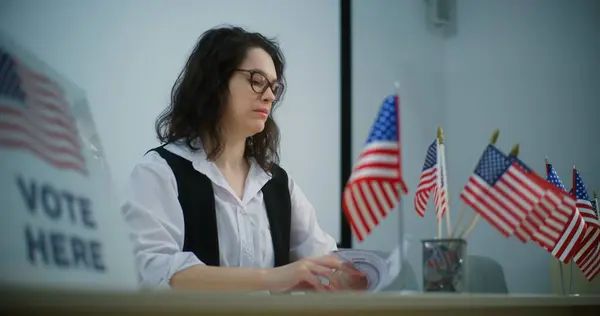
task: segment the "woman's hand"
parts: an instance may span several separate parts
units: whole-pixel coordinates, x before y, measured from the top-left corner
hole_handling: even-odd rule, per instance
[[[367,277],[363,274],[358,275],[356,274],[350,274],[340,270],[334,270],[328,278],[331,282],[332,279],[342,290],[357,291],[363,291],[367,289],[368,285],[368,281]]]
[[[345,287],[332,277],[334,271],[342,272],[347,275],[359,278],[364,275],[350,264],[342,260],[337,255],[327,255],[322,257],[306,258],[284,266],[265,270],[265,280],[267,289],[274,292],[280,292],[298,290],[332,291],[339,290]],[[318,276],[329,279],[329,284],[322,284],[321,280]]]

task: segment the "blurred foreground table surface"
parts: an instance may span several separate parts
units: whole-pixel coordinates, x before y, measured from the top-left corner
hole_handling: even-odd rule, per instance
[[[214,294],[183,292],[119,292],[80,290],[79,291],[13,288],[2,287],[0,291],[0,314],[5,315],[29,315],[33,314],[56,315],[198,315],[219,315],[228,314],[251,315],[329,315],[443,315],[447,316],[462,315],[494,316],[541,315],[547,316],[558,315],[600,315],[600,296],[585,296],[573,297],[533,295],[420,294],[422,293],[403,295],[390,292],[368,294],[352,293],[291,295],[245,294]]]

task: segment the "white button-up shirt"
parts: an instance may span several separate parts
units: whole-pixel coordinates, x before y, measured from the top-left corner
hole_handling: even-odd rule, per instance
[[[122,209],[127,223],[131,229],[136,261],[142,286],[168,285],[171,278],[175,273],[191,266],[204,264],[192,252],[182,251],[185,233],[183,212],[178,200],[177,184],[173,173],[166,161],[157,152],[151,151],[136,165],[131,175],[129,189]],[[233,191],[215,164],[207,160],[204,150],[192,151],[183,143],[172,143],[165,146],[165,149],[192,162],[194,169],[204,174],[211,180],[214,192],[221,266],[268,268],[274,266],[274,255],[268,219],[261,189],[271,177],[256,162],[252,161],[247,178],[242,199]],[[293,261],[304,257],[325,255],[337,249],[335,240],[321,229],[317,222],[314,209],[301,190],[289,176],[289,189],[291,200],[290,256]]]

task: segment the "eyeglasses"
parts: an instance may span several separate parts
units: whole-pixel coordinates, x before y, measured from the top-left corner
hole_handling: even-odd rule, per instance
[[[257,70],[236,69],[236,71],[244,72],[249,74],[248,80],[254,92],[261,95],[269,88],[270,88],[275,97],[273,103],[277,102],[283,93],[284,87],[283,83],[278,81],[270,82],[262,72]]]

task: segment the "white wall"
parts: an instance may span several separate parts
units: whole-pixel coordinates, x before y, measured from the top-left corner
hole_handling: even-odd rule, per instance
[[[404,177],[409,187],[410,195],[401,203],[404,210],[405,232],[413,236],[413,242],[407,253],[418,277],[421,273],[420,266],[421,254],[419,239],[433,236],[436,230],[430,210],[423,221],[411,209],[411,202],[426,152],[426,148],[434,139],[437,126],[444,123],[442,59],[443,43],[441,39],[429,35],[424,25],[424,5],[419,1],[403,1],[385,0],[373,5],[366,1],[352,1],[352,40],[353,66],[352,89],[353,96],[352,121],[352,146],[353,157],[358,157],[381,103],[386,95],[395,93],[393,84],[397,79],[401,85],[401,99],[403,162]],[[392,250],[397,244],[399,239],[399,225],[398,212],[392,212],[363,243],[353,240],[353,247],[388,251]]]
[[[409,254],[420,283],[421,267],[420,239],[433,237],[436,232],[431,204],[424,220],[415,215],[412,201],[425,155],[426,147],[434,138],[436,125],[443,124],[446,133],[449,188],[452,218],[456,221],[460,208],[459,194],[495,127],[501,130],[498,145],[508,152],[516,141],[521,145],[520,157],[539,173],[543,175],[545,154],[556,167],[566,186],[571,187],[570,168],[575,161],[590,191],[600,188],[600,170],[596,167],[600,157],[598,144],[600,109],[600,61],[597,57],[600,50],[600,2],[592,0],[564,1],[505,1],[457,0],[457,29],[456,35],[444,38],[427,31],[424,1],[381,1],[374,5],[364,1],[353,1],[353,125],[353,155],[357,156],[382,98],[393,91],[392,81],[398,79],[402,82],[404,174],[411,191],[402,203],[405,221],[404,230],[415,239]],[[550,268],[550,255],[532,244],[523,245],[514,239],[506,239],[482,220],[469,239],[469,253],[492,257],[503,266],[510,292],[546,293],[551,291]],[[398,240],[398,220],[395,213],[383,226],[363,243],[354,246],[371,249],[390,250]]]
[[[278,37],[288,62],[288,91],[276,114],[282,133],[282,164],[303,190],[314,205],[321,225],[338,240],[340,215],[339,152],[339,2],[335,0],[276,1],[272,0],[250,1],[237,0],[217,1],[182,0],[177,1],[159,0],[138,1],[96,0],[81,1],[3,0],[0,6],[0,29],[84,89],[87,93],[108,160],[117,190],[122,189],[133,166],[148,149],[158,145],[154,133],[154,119],[167,104],[171,86],[200,34],[211,27],[225,23],[244,26],[267,35]]]

